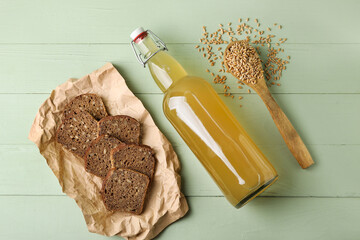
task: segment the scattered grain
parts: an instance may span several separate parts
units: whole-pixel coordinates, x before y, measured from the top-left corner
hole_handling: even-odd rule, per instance
[[[257,29],[261,26],[258,19],[254,19],[253,25],[249,22],[250,18],[246,18],[246,23],[240,18],[238,19],[239,25],[231,29],[232,23],[228,22],[228,28],[224,30],[223,24],[219,24],[219,28],[213,33],[207,31],[206,26],[203,26],[203,37],[198,41],[205,46],[196,45],[195,47],[199,52],[203,52],[203,57],[208,59],[209,65],[214,66],[218,62],[221,67],[212,72],[225,73],[229,73],[225,66],[223,61],[226,57],[221,47],[217,47],[217,53],[212,51],[212,46],[222,44],[227,44],[229,42],[239,41],[234,35],[243,36],[248,44],[250,43],[256,47],[256,52],[260,55],[261,59],[259,58],[263,68],[263,75],[267,81],[267,86],[281,86],[272,81],[278,81],[282,75],[282,71],[287,70],[285,65],[289,63],[290,56],[286,56],[284,61],[277,53],[284,52],[284,48],[280,48],[280,44],[284,43],[288,38],[281,38],[277,41],[275,41],[275,35],[268,34],[273,30],[269,27],[263,30]],[[214,84],[223,84],[224,88],[225,96],[229,96],[233,97],[230,92],[227,92],[229,88],[226,84],[227,77],[225,75],[221,76],[212,74]],[[245,81],[248,84],[256,84],[256,79],[248,79],[244,81],[245,77],[241,78],[243,79],[237,81],[238,85],[238,89],[242,89],[242,84],[243,86]],[[277,28],[282,29],[282,25],[275,23],[273,25],[279,27]],[[206,69],[207,72],[211,73],[209,69]],[[247,70],[247,74],[249,74],[250,70]],[[252,32],[257,33],[252,35],[251,36]],[[260,52],[260,46],[263,47]],[[246,76],[242,72],[241,75]]]

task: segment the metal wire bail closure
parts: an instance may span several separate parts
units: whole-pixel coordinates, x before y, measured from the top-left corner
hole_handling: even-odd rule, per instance
[[[134,40],[131,41],[131,46],[136,57],[139,63],[143,65],[144,69],[146,64],[155,54],[156,54],[160,51],[168,50],[165,43],[156,35],[150,30],[148,30],[144,31],[148,33],[148,34],[157,45],[157,46],[159,49],[148,57],[146,59],[140,51],[139,52],[135,44]]]

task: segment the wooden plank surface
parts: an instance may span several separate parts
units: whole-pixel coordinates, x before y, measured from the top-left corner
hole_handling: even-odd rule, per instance
[[[298,130],[306,144],[360,144],[359,128],[354,128],[360,121],[360,113],[357,102],[360,103],[360,94],[273,94],[279,104]],[[0,132],[0,144],[29,144],[27,137],[32,123],[36,113],[42,102],[46,100],[49,94],[0,94],[1,109],[4,114],[0,121],[0,125],[2,128]],[[266,108],[259,98],[256,94],[247,94],[243,100],[235,100],[221,96],[243,126],[257,144],[269,144],[274,145],[284,143]],[[158,126],[174,145],[178,145],[182,140],[163,115],[162,110],[162,95],[158,94],[137,94],[151,114]],[[240,108],[239,105],[243,103],[244,107]],[[21,111],[21,117],[18,116]]]
[[[52,45],[34,44],[30,45],[18,44],[0,44],[0,65],[3,69],[0,73],[0,79],[4,79],[0,89],[0,93],[48,93],[60,83],[72,77],[79,78],[110,61],[115,65],[126,80],[129,87],[135,93],[162,93],[150,76],[148,69],[143,69],[141,65],[137,62],[129,44],[96,44],[82,45],[76,44]],[[291,62],[283,73],[280,87],[275,86],[270,89],[272,93],[360,93],[360,81],[353,81],[357,76],[353,74],[360,66],[360,44],[285,44],[284,48],[287,55],[291,55]],[[209,69],[218,74],[218,67],[211,67],[194,47],[198,44],[168,44],[171,54],[193,75],[202,77],[212,83],[212,76],[204,70]],[[235,78],[229,75],[227,83],[231,88],[231,93],[247,93],[247,87],[238,90]],[[223,86],[212,84],[219,93],[223,93]],[[327,59],[332,61],[323,61]]]
[[[150,1],[128,1],[108,0],[104,2],[92,0],[80,0],[76,1],[66,0],[60,2],[55,0],[44,1],[40,0],[27,1],[21,0],[6,1],[2,0],[0,4],[0,27],[2,36],[0,42],[5,43],[129,43],[129,35],[134,28],[143,25],[164,37],[165,42],[172,43],[192,43],[200,37],[201,26],[206,25],[217,29],[219,23],[225,24],[230,21],[236,22],[239,17],[245,18],[250,16],[252,23],[255,17],[260,19],[264,27],[276,23],[282,24],[290,43],[360,43],[360,35],[355,33],[360,19],[358,12],[360,8],[360,2],[356,0],[334,1],[316,1],[308,0],[296,2],[284,0],[275,0],[270,2],[266,0],[252,1],[241,1],[225,0],[221,2],[210,2],[206,0],[190,1],[168,1],[164,0]]]
[[[285,145],[258,145],[274,165],[280,177],[276,184],[263,193],[262,196],[281,196],[302,197],[306,196],[325,197],[360,197],[360,189],[354,187],[360,180],[360,176],[357,171],[360,167],[360,162],[356,156],[360,156],[360,149],[359,145],[309,145],[317,164],[305,171],[301,171]],[[61,188],[44,159],[33,145],[0,145],[0,195],[63,195]],[[182,185],[183,191],[186,196],[221,196],[221,193],[194,155],[186,145],[174,146],[174,148],[180,159],[182,167]],[[334,177],[341,176],[346,172],[347,177]]]
[[[239,239],[250,240],[267,239],[271,240],[286,239],[301,240],[305,239],[310,240],[325,239],[329,240],[350,239],[357,239],[360,234],[360,229],[358,228],[360,205],[360,198],[283,198],[259,197],[245,207],[238,210],[227,204],[223,197],[189,197],[188,200],[191,210],[185,217],[169,227],[159,235],[158,239]],[[7,207],[0,208],[1,219],[6,219],[7,225],[0,224],[0,239],[49,239],[53,240],[74,239],[80,240],[84,239],[109,239],[102,236],[88,233],[81,213],[73,200],[67,197],[59,196],[28,196],[24,197],[15,196],[11,197],[0,197],[0,204]]]
[[[38,108],[56,86],[72,77],[79,78],[108,62],[114,63],[127,82],[131,90],[141,99],[159,127],[173,144],[182,164],[182,185],[190,206],[190,212],[185,218],[167,228],[158,239],[317,239],[359,239],[360,201],[359,175],[360,137],[360,79],[356,71],[360,68],[360,35],[358,31],[360,1],[354,0],[334,1],[239,0],[209,1],[167,1],[163,0],[147,1],[42,0],[0,0],[0,112],[0,216],[0,239],[109,239],[88,232],[80,211],[73,200],[63,195],[56,179],[35,146],[26,138]],[[232,78],[227,82],[236,98],[243,95],[244,100],[233,100],[221,96],[240,122],[266,155],[272,161],[280,176],[278,182],[244,208],[236,210],[222,197],[220,192],[198,161],[163,115],[161,109],[162,95],[146,70],[138,64],[129,46],[129,34],[135,27],[142,26],[151,29],[166,42],[173,56],[193,75],[201,76],[211,82],[211,78],[204,70],[210,66],[194,48],[201,36],[203,24],[210,32],[217,29],[220,22],[225,25],[231,20],[235,29],[239,17],[250,17],[250,23],[254,25],[254,18],[259,19],[264,30],[269,25],[277,38],[285,37],[289,40],[283,45],[287,56],[291,55],[291,62],[280,81],[281,86],[270,89],[308,146],[316,164],[308,170],[301,170],[284,144],[266,109],[256,94],[247,94],[247,88],[238,89]],[[222,93],[222,86],[212,84],[218,93]],[[282,24],[283,30],[274,28],[273,23]]]

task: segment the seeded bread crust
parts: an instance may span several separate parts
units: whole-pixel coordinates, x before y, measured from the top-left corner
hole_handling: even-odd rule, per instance
[[[64,119],[58,128],[56,134],[56,141],[62,145],[65,148],[78,156],[83,158],[87,149],[91,144],[97,137],[97,122],[87,111],[74,110],[71,115]]]
[[[78,109],[80,110],[89,112],[96,120],[99,120],[104,117],[108,116],[105,106],[100,96],[93,94],[87,93],[89,94],[83,94],[76,97],[71,100],[64,108],[63,115],[63,119],[65,119],[70,115],[72,114],[72,110],[74,109]]]
[[[145,145],[125,144],[126,145],[121,145],[111,150],[110,157],[112,164],[116,169],[121,168],[129,169],[140,172],[148,176],[151,180],[153,177],[155,168],[155,164],[156,160],[154,156],[154,152],[151,147]]]
[[[119,211],[132,213],[137,214],[141,214],[143,210],[147,191],[148,191],[150,181],[147,176],[138,172],[127,169],[111,169],[104,180],[101,192],[102,199],[107,210],[112,211]]]
[[[119,115],[115,116],[108,116],[104,118],[99,121],[99,131],[98,135],[104,135],[106,134],[110,136],[118,138],[122,142],[130,144],[132,143],[139,144],[140,140],[141,131],[140,124],[137,120],[129,116],[123,115]]]
[[[85,159],[85,167],[86,171],[95,175],[104,179],[109,171],[109,170],[113,168],[112,163],[110,159],[110,154],[111,150],[119,145],[125,144],[116,138],[105,135],[102,135],[95,139],[86,151],[84,159]]]

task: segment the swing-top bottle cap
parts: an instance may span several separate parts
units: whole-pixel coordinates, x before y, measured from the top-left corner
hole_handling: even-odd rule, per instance
[[[146,31],[142,28],[144,27],[140,27],[136,28],[130,35],[130,38],[134,41],[143,33]]]
[[[144,67],[148,60],[160,51],[166,51],[168,50],[164,42],[156,35],[150,30],[144,30],[143,26],[136,29],[129,35],[132,40],[130,43],[136,57],[139,63],[141,63]],[[153,53],[149,56],[145,57],[143,55],[136,46],[138,44],[147,36],[151,37],[150,38],[158,48],[158,50]]]

